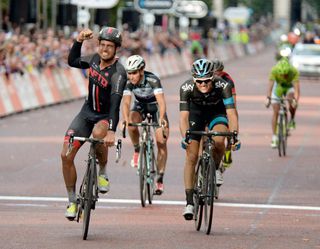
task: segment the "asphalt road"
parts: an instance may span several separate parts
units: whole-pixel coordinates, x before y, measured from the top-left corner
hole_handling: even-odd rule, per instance
[[[111,191],[105,196],[101,196],[96,209],[93,213],[87,242],[81,239],[82,224],[65,220],[64,213],[67,201],[60,165],[60,152],[65,130],[74,116],[80,109],[83,100],[68,103],[11,116],[0,120],[0,249],[31,248],[157,248],[182,249],[195,248],[264,249],[313,249],[320,248],[320,165],[319,161],[320,113],[320,81],[301,79],[301,99],[296,119],[297,127],[289,138],[287,156],[280,159],[276,150],[270,149],[271,133],[271,110],[264,107],[264,103],[269,71],[274,62],[274,51],[268,48],[260,54],[240,59],[226,64],[226,68],[236,81],[240,126],[241,150],[233,154],[234,164],[224,174],[225,181],[220,191],[220,198],[214,209],[214,222],[212,234],[208,236],[203,231],[196,232],[192,221],[184,221],[182,214],[184,203],[183,172],[184,152],[180,147],[180,137],[178,125],[179,87],[185,79],[189,77],[188,73],[163,79],[171,128],[169,142],[169,155],[165,180],[165,193],[145,208],[141,207],[139,200],[138,178],[134,169],[129,166],[133,150],[128,139],[124,140],[122,158],[119,164],[114,164],[114,150],[110,150],[109,175],[111,182]],[[88,147],[85,145],[76,160],[79,180],[82,176]]]

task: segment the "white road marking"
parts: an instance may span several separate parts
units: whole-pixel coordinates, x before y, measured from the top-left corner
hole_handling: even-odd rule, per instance
[[[320,211],[320,207],[314,206],[308,206],[288,205],[284,205],[262,204],[255,204],[235,203],[231,203],[215,202],[215,206],[227,207],[242,208],[268,209],[276,209],[297,210]],[[38,202],[68,202],[67,198],[61,197],[44,197],[12,196],[0,196],[0,201],[17,201],[21,202],[25,201]],[[125,204],[140,204],[140,200],[128,199],[115,199],[99,198],[98,202],[102,203]],[[159,200],[153,200],[153,203],[159,205],[185,205],[185,201],[181,201]],[[32,206],[36,206],[38,205],[34,204]],[[40,204],[37,206],[42,206]],[[22,204],[15,204],[20,205]]]

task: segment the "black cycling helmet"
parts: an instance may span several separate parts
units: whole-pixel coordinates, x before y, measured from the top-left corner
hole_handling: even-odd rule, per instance
[[[193,78],[209,78],[213,76],[213,70],[214,66],[213,62],[207,59],[199,59],[193,62],[191,71]]]
[[[100,30],[98,38],[99,41],[104,40],[115,42],[116,46],[120,47],[122,42],[122,37],[120,31],[118,29],[111,27],[104,27]]]
[[[214,59],[213,62],[214,67],[213,70],[214,73],[218,71],[223,71],[224,67],[224,65],[222,61],[217,59]]]

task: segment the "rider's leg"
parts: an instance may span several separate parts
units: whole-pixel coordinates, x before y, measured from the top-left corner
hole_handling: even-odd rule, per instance
[[[280,104],[278,103],[273,103],[272,106],[273,110],[272,121],[272,134],[275,135],[277,134],[277,124],[280,107]]]
[[[135,152],[139,152],[139,133],[138,127],[133,126],[129,126],[128,128],[128,132],[132,143],[134,147],[135,148]],[[129,119],[130,121],[128,122],[137,123],[142,122],[142,117],[140,113],[135,111],[131,111],[133,112],[130,112]],[[138,148],[137,151],[136,148],[137,148]]]
[[[139,131],[138,127],[133,126],[129,126],[128,128],[128,132],[132,143],[134,148],[134,154],[132,159],[131,164],[132,167],[136,167],[138,166],[139,150],[140,150],[139,143]],[[142,122],[142,117],[140,113],[136,111],[131,111],[129,117],[129,122],[136,123]]]
[[[199,141],[195,140],[191,140],[189,145],[187,146],[186,153],[186,158],[184,170],[184,182],[186,194],[186,197],[187,205],[194,205],[193,200],[194,176],[195,178],[195,168],[198,158],[199,145]]]
[[[63,175],[67,192],[68,194],[68,198],[69,202],[74,203],[78,202],[77,201],[76,192],[76,186],[77,176],[76,169],[74,163],[74,159],[78,151],[81,146],[79,142],[77,141],[74,142],[72,149],[67,156],[68,148],[68,137],[66,136],[65,142],[64,142],[61,154],[62,166]]]
[[[295,122],[294,120],[297,107],[298,106],[294,106],[293,103],[294,95],[294,91],[290,91],[289,93],[288,91],[287,98],[292,101],[289,101],[289,110],[291,117],[290,122],[290,126],[293,126],[289,128],[295,128]]]
[[[99,144],[96,148],[96,154],[99,164],[99,175],[104,175],[107,179],[106,167],[108,159],[108,147],[103,144]],[[92,131],[92,137],[98,139],[103,139],[107,134],[109,124],[106,120],[102,120],[95,124],[95,125]]]
[[[225,137],[221,136],[218,136],[214,137],[215,144],[214,149],[214,153],[213,153],[216,164],[219,165],[221,161],[225,151]],[[228,127],[224,124],[216,124],[212,129],[213,131],[222,132],[226,132],[228,131]]]

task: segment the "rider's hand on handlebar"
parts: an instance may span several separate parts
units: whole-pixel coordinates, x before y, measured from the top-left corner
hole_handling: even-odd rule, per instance
[[[231,139],[231,149],[234,151],[239,150],[241,147],[241,142],[238,137],[234,137],[236,138]]]
[[[115,144],[115,132],[111,130],[109,130],[103,140],[104,140],[104,144],[109,147],[112,146],[116,145]]]
[[[265,102],[266,109],[267,107],[268,109],[271,103],[271,97],[269,96],[267,96]]]
[[[159,125],[163,127],[167,127],[167,122],[164,118],[160,118],[159,121]]]
[[[186,150],[186,149],[188,146],[190,142],[189,140],[188,142],[186,138],[183,138],[181,142],[181,145],[182,149]]]
[[[291,101],[291,105],[293,109],[294,108],[295,109],[298,105],[298,103],[296,99],[294,97]]]

